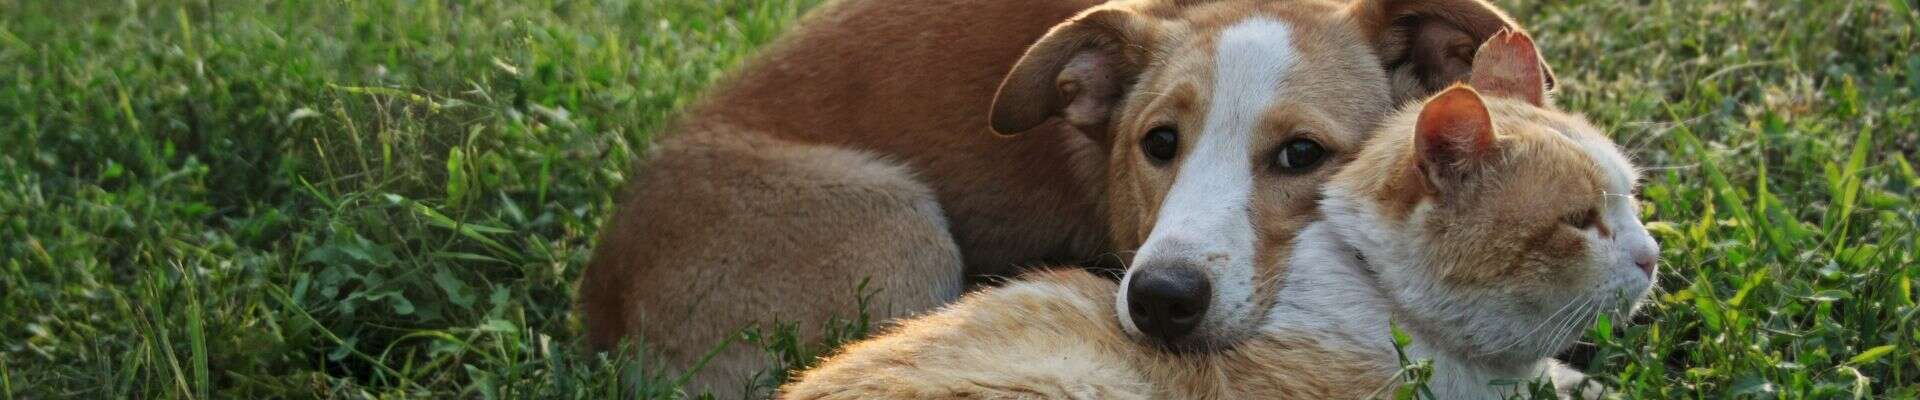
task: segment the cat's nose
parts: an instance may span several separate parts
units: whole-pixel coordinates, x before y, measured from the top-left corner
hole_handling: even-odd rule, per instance
[[[1173,343],[1193,332],[1204,316],[1211,300],[1211,284],[1204,272],[1189,266],[1159,266],[1137,269],[1127,288],[1127,304],[1129,315],[1137,328],[1144,333],[1165,343]]]
[[[1656,252],[1646,251],[1634,255],[1633,261],[1640,270],[1649,277],[1653,275],[1657,266],[1658,257]]]

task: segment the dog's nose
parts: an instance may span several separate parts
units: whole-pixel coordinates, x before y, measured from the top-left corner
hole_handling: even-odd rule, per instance
[[[1211,296],[1210,282],[1204,273],[1192,267],[1173,266],[1167,267],[1144,268],[1136,271],[1127,288],[1128,311],[1136,327],[1148,335],[1166,343],[1172,343],[1192,332],[1207,311]]]

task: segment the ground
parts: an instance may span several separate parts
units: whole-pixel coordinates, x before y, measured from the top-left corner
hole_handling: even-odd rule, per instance
[[[605,357],[582,351],[572,289],[630,166],[676,109],[788,26],[815,0],[181,0],[73,2],[0,0],[0,399],[326,397],[599,398],[622,392],[677,397],[676,380],[634,357]],[[1641,198],[1664,251],[1660,285],[1646,310],[1631,321],[1603,321],[1569,358],[1628,398],[1913,398],[1920,395],[1920,324],[1912,282],[1920,276],[1920,177],[1911,163],[1920,144],[1920,46],[1912,0],[1826,2],[1507,0],[1501,3],[1533,30],[1563,83],[1556,102],[1605,126],[1647,171]],[[794,342],[777,329],[742,337],[779,350],[790,365],[803,364],[832,344]]]

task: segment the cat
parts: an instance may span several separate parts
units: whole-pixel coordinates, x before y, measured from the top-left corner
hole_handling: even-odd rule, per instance
[[[1632,313],[1654,283],[1658,246],[1641,223],[1633,194],[1638,172],[1615,145],[1583,118],[1550,109],[1537,49],[1526,34],[1505,31],[1480,47],[1469,79],[1387,119],[1357,157],[1323,187],[1323,219],[1301,230],[1289,253],[1289,273],[1256,337],[1231,348],[1204,351],[1167,351],[1122,332],[1112,307],[1116,284],[1080,271],[1042,272],[1003,287],[978,292],[937,313],[907,321],[882,336],[851,345],[781,390],[788,399],[944,398],[1359,398],[1388,396],[1402,383],[1400,354],[1434,362],[1427,389],[1439,399],[1503,398],[1525,388],[1489,382],[1548,379],[1562,396],[1590,397],[1598,393],[1578,390],[1584,375],[1550,358],[1573,343],[1600,312]],[[1390,333],[1396,325],[1412,339],[1408,346],[1396,349]]]

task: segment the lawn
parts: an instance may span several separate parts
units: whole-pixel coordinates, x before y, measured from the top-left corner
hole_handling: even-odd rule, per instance
[[[514,398],[676,397],[675,376],[660,376],[647,362],[584,352],[571,306],[573,287],[631,164],[676,110],[804,13],[813,0],[204,0],[104,1],[0,0],[0,400],[54,398]],[[1632,321],[1603,321],[1568,358],[1631,398],[1920,398],[1920,323],[1912,284],[1920,275],[1920,177],[1912,164],[1920,147],[1920,16],[1909,0],[1793,2],[1647,0],[1500,2],[1533,30],[1564,84],[1556,101],[1608,128],[1648,172],[1641,198],[1664,249],[1661,282],[1647,310]],[[743,335],[800,365],[828,345],[796,342],[776,330]]]

